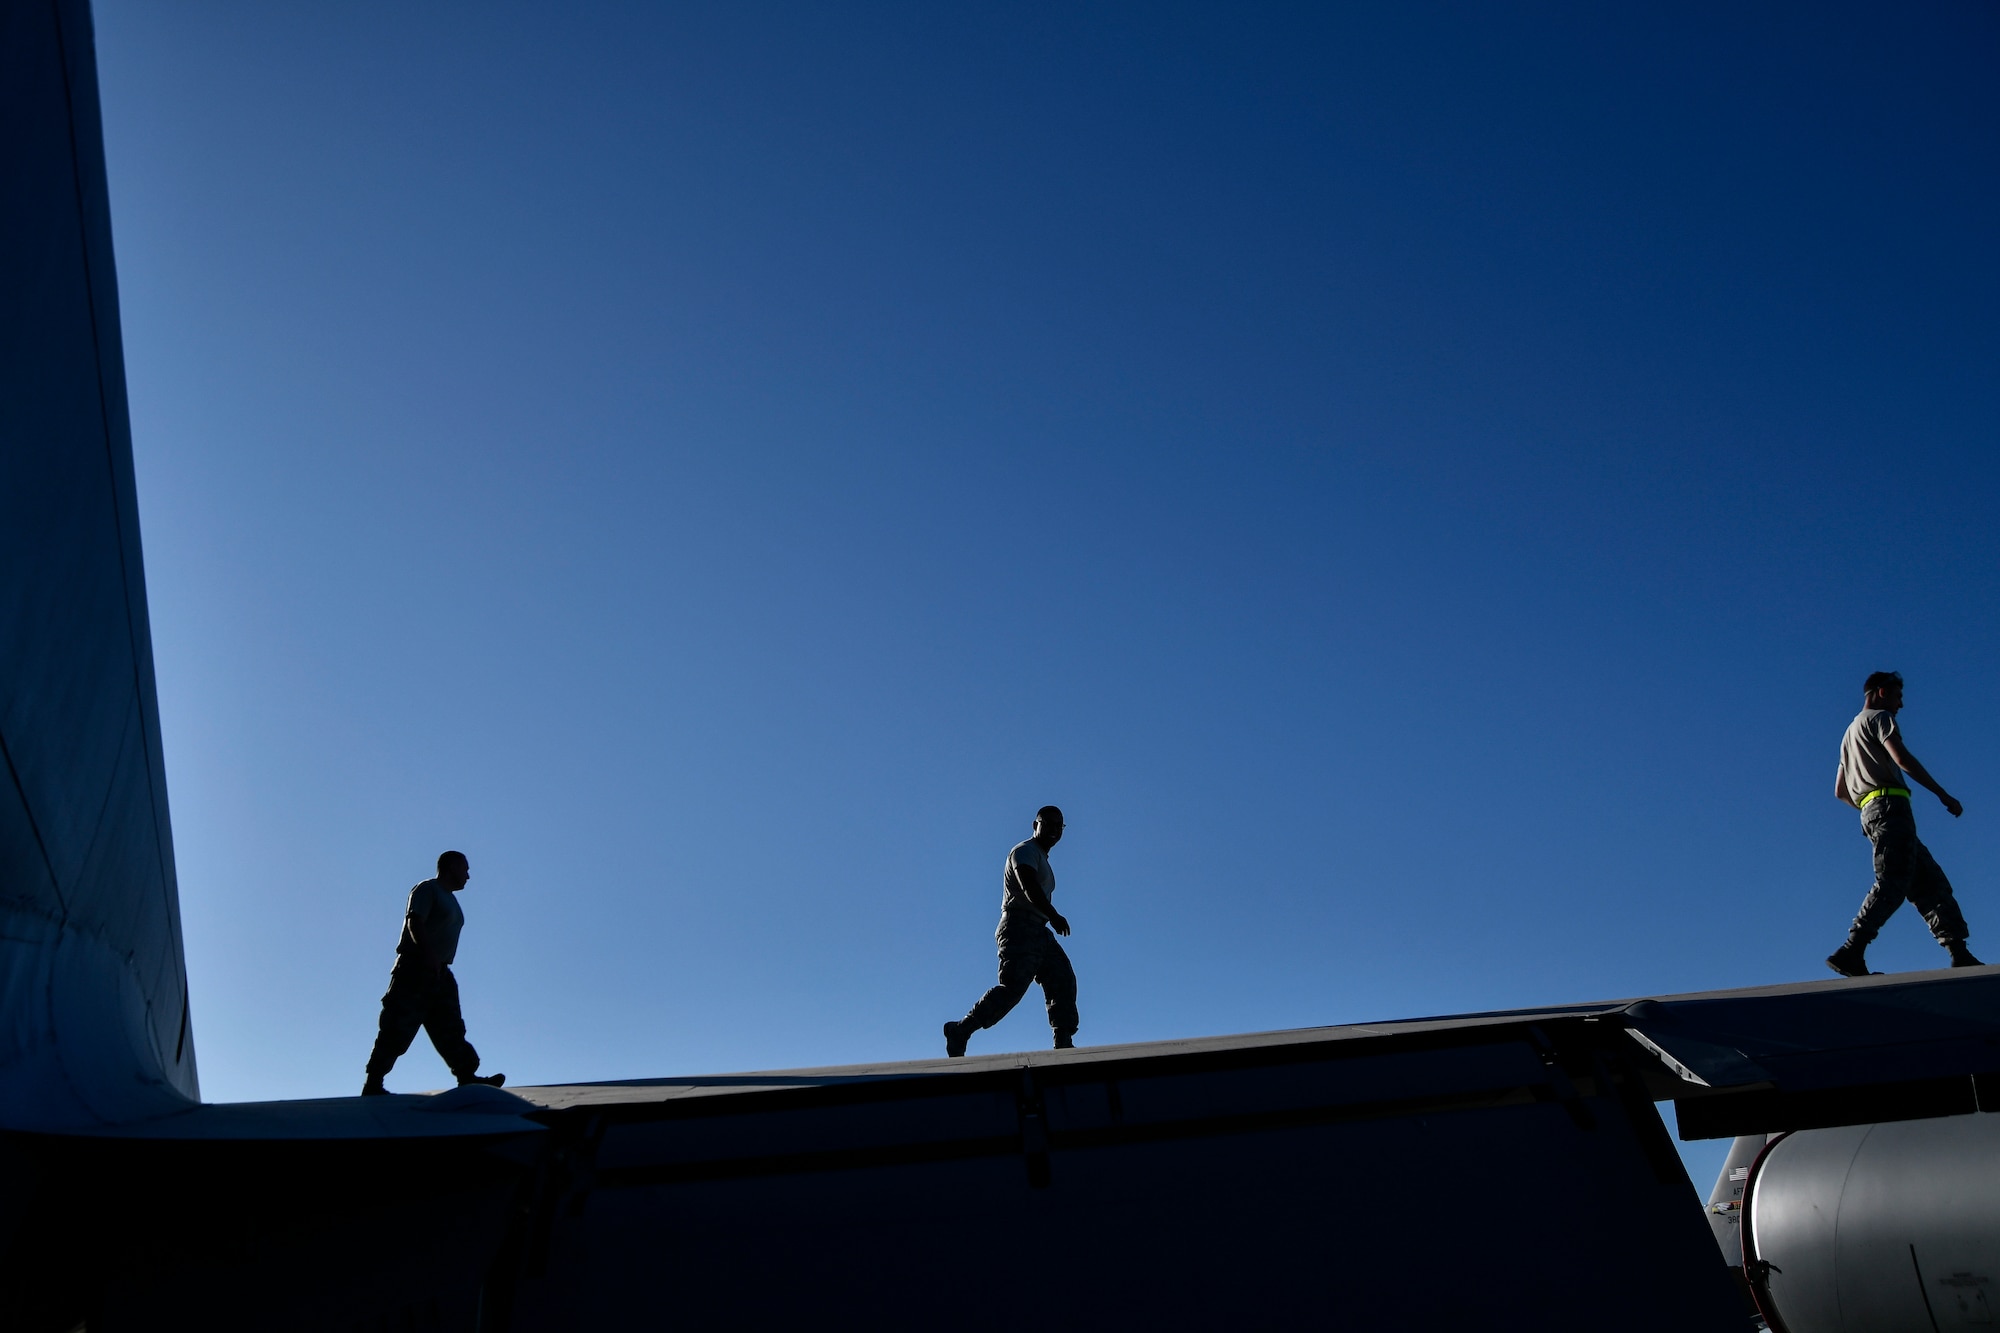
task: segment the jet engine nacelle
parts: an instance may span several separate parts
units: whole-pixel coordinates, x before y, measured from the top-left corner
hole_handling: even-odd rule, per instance
[[[1979,1114],[1795,1132],[1776,1138],[1765,1147],[1748,1176],[1741,1210],[1745,1272],[1775,1333],[1928,1333],[1962,1329],[2000,1333],[2000,1114]]]

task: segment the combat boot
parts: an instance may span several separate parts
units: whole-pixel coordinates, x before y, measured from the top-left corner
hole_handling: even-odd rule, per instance
[[[974,1029],[968,1024],[962,1021],[948,1021],[943,1026],[943,1033],[946,1043],[946,1055],[951,1058],[966,1056],[967,1041]]]
[[[1054,1050],[1074,1049],[1072,1034],[1066,1033],[1057,1033],[1054,1037]]]
[[[489,1075],[473,1075],[459,1078],[458,1082],[459,1086],[475,1084],[499,1088],[505,1083],[505,1076],[502,1072]]]
[[[388,1095],[381,1075],[369,1074],[366,1078],[360,1096]]]
[[[1963,967],[1983,966],[1981,960],[1974,956],[1963,941],[1951,941],[1946,946],[1950,954],[1952,968]]]
[[[1828,966],[1842,977],[1855,978],[1870,975],[1865,958],[1865,946],[1848,941],[1825,960]]]

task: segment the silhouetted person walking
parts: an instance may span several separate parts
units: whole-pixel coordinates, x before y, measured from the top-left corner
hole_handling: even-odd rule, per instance
[[[1003,869],[1003,910],[997,932],[999,980],[961,1020],[944,1024],[947,1056],[964,1056],[970,1034],[999,1022],[1022,999],[1031,983],[1041,984],[1056,1049],[1071,1048],[1079,1022],[1076,1006],[1076,978],[1068,957],[1054,936],[1070,934],[1069,922],[1052,907],[1055,878],[1047,854],[1063,836],[1063,814],[1056,806],[1044,806],[1037,812],[1031,838],[1013,847]]]
[[[363,1096],[385,1094],[384,1077],[408,1048],[421,1025],[460,1084],[477,1083],[498,1087],[504,1083],[504,1074],[477,1075],[479,1056],[466,1038],[456,979],[450,971],[465,918],[455,896],[469,881],[469,861],[461,851],[446,851],[437,859],[437,877],[415,885],[410,894],[388,991],[383,996],[378,1035],[367,1065]]]
[[[1833,970],[1847,978],[1868,975],[1864,949],[1906,898],[1921,912],[1937,941],[1949,951],[1953,967],[1981,965],[1965,945],[1969,932],[1947,877],[1917,835],[1908,787],[1902,785],[1904,774],[1934,793],[1955,818],[1962,814],[1962,805],[1935,781],[1905,745],[1895,717],[1903,705],[1903,681],[1897,672],[1876,672],[1865,680],[1864,708],[1844,733],[1836,779],[1836,797],[1860,810],[1862,830],[1872,843],[1875,878],[1845,941],[1826,961]]]

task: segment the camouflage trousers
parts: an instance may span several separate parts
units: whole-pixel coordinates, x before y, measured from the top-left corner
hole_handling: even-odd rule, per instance
[[[367,1074],[379,1078],[389,1072],[422,1027],[456,1078],[463,1080],[477,1073],[479,1056],[467,1039],[457,984],[448,966],[434,975],[418,965],[399,958],[382,1001],[377,1038],[367,1065]]]
[[[1057,1036],[1072,1036],[1080,1025],[1076,1005],[1077,981],[1069,958],[1047,925],[1015,926],[1004,923],[997,937],[999,983],[987,991],[968,1013],[964,1022],[975,1030],[990,1027],[999,1022],[1022,1000],[1031,984],[1040,983],[1051,1028]]]
[[[1945,945],[1966,940],[1970,934],[1948,879],[1917,835],[1913,812],[1907,797],[1877,796],[1861,813],[1862,829],[1872,844],[1875,881],[1855,918],[1848,942],[1865,947],[1904,901],[1910,901],[1923,916],[1936,940]]]

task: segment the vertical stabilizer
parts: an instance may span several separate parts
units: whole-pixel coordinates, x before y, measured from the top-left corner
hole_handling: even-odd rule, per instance
[[[182,1106],[198,1094],[139,535],[91,24],[85,0],[0,0],[0,1128],[62,1129],[137,1118]]]

